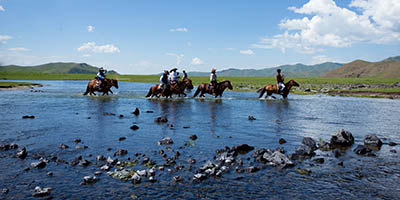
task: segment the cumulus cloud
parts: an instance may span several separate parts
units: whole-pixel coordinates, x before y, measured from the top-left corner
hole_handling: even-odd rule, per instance
[[[298,14],[309,15],[309,17],[282,20],[279,26],[284,32],[270,37],[262,37],[258,43],[251,45],[252,48],[280,48],[283,53],[288,49],[294,49],[301,52],[308,53],[313,53],[323,51],[323,47],[348,47],[356,43],[362,43],[387,44],[400,42],[400,7],[400,3],[392,0],[354,0],[348,5],[359,12],[337,6],[334,0],[311,0],[299,8],[289,7],[288,9]]]
[[[184,56],[184,54],[180,54],[170,53],[166,53],[166,55],[176,57],[177,60],[176,65],[179,65],[181,63]]]
[[[191,65],[201,65],[205,63],[199,58],[197,57],[194,57],[191,62]]]
[[[12,37],[7,35],[0,35],[0,43],[6,43],[6,41],[12,39]]]
[[[95,28],[96,27],[90,25],[87,27],[87,31],[90,32],[94,32]]]
[[[29,51],[29,49],[22,47],[17,47],[15,48],[10,48],[7,50],[12,51]]]
[[[96,45],[96,43],[94,42],[88,42],[83,44],[75,50],[80,51],[82,51],[98,53],[116,53],[120,52],[119,48],[112,44],[100,45]]]
[[[4,13],[5,10],[3,6],[1,4],[0,7],[0,11],[3,11]]]
[[[251,55],[255,53],[253,51],[249,49],[250,50],[241,50],[239,51],[241,55],[242,54],[247,55]]]
[[[171,29],[168,31],[172,32],[188,32],[188,29],[184,27],[180,28]]]

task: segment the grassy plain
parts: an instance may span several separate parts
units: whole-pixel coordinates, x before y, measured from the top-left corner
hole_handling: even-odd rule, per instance
[[[300,84],[300,87],[294,88],[294,93],[301,94],[328,93],[326,94],[335,95],[356,96],[356,94],[364,96],[371,94],[375,97],[382,94],[396,95],[400,96],[400,78],[331,78],[309,77],[305,78],[297,77],[296,78],[286,77],[286,81],[293,79]],[[90,80],[94,78],[96,74],[69,74],[23,73],[4,73],[0,73],[0,80]],[[218,80],[230,80],[234,88],[234,91],[255,91],[259,88],[264,86],[267,84],[275,84],[276,82],[275,77],[218,77]],[[109,78],[115,78],[121,81],[138,82],[159,83],[159,75],[115,75],[108,75]],[[189,76],[195,86],[196,85],[209,82],[209,77]]]

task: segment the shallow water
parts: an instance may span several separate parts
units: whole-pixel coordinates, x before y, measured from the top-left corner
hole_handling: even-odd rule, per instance
[[[199,183],[190,181],[194,173],[186,169],[177,171],[157,171],[157,182],[151,183],[145,180],[136,185],[111,178],[105,174],[99,176],[100,180],[92,185],[80,185],[82,178],[99,170],[95,157],[101,154],[111,157],[117,149],[127,149],[129,154],[119,159],[134,158],[134,153],[143,153],[158,163],[162,163],[162,157],[154,152],[163,149],[171,156],[176,149],[181,153],[178,162],[188,168],[187,159],[192,158],[197,160],[193,168],[201,166],[208,160],[212,161],[217,149],[244,143],[260,148],[275,148],[281,146],[290,154],[295,151],[304,136],[311,137],[317,141],[321,139],[328,141],[333,133],[342,128],[351,132],[355,138],[355,145],[362,144],[364,135],[374,133],[385,142],[400,142],[400,100],[341,97],[333,97],[321,95],[290,95],[288,100],[259,100],[256,93],[226,91],[223,98],[179,98],[171,100],[148,99],[143,98],[152,84],[144,83],[120,82],[120,89],[113,89],[115,95],[91,97],[82,95],[86,86],[87,81],[38,81],[46,86],[37,89],[44,92],[31,92],[27,90],[0,91],[0,143],[15,143],[28,149],[28,157],[24,160],[13,157],[15,150],[0,151],[0,188],[9,188],[9,194],[0,194],[1,199],[25,199],[32,198],[32,191],[37,186],[54,188],[50,195],[58,199],[66,198],[79,199],[127,199],[132,197],[169,199],[174,198],[190,199],[207,198],[211,199],[246,198],[292,199],[319,198],[335,199],[372,198],[394,199],[400,195],[400,148],[384,145],[380,151],[375,152],[376,157],[366,157],[357,155],[350,149],[341,157],[335,158],[331,152],[317,152],[317,157],[325,158],[325,164],[317,164],[309,160],[299,162],[294,168],[280,169],[268,167],[257,172],[239,174],[232,170],[219,178],[211,177]],[[32,169],[25,172],[30,163],[38,160],[38,155],[48,158],[55,154],[60,159],[71,161],[80,155],[95,164],[87,167],[51,162],[43,169]],[[158,146],[156,142],[166,136],[173,138],[172,151],[166,150],[164,146]],[[154,123],[154,118],[165,115],[174,127]],[[80,138],[87,149],[75,149],[75,138]],[[188,146],[184,146],[191,134],[196,134],[199,138]],[[185,178],[184,183],[173,183],[170,178],[179,175]],[[309,169],[313,172],[307,176],[297,173],[296,168]],[[138,117],[130,113],[137,107],[142,111]],[[135,123],[141,128],[135,132],[129,128]],[[22,115],[34,115],[36,119],[22,119]],[[64,150],[57,147],[62,143],[71,147]],[[282,145],[277,142],[282,137],[288,142]],[[252,114],[257,120],[251,121],[246,118]],[[336,165],[340,161],[344,161],[344,167]],[[53,172],[55,176],[46,176],[49,171]],[[399,153],[390,153],[390,149],[395,149]],[[250,153],[241,157],[245,159],[250,157]],[[126,137],[125,141],[119,141],[119,137]],[[137,165],[137,169],[144,169],[142,165]],[[105,112],[117,115],[104,115]],[[256,164],[249,161],[247,165]],[[146,113],[147,109],[154,113]]]

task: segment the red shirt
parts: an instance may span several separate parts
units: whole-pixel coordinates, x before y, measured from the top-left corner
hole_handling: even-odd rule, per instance
[[[279,74],[276,75],[277,83],[283,82],[281,83],[285,82],[284,81],[281,75]]]

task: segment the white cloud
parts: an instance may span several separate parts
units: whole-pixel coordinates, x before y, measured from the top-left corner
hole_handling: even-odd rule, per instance
[[[184,54],[180,54],[170,53],[166,53],[166,55],[176,57],[177,60],[176,65],[180,65],[180,63],[181,63],[184,56]]]
[[[191,62],[191,65],[201,65],[205,63],[199,58],[197,57],[194,57]]]
[[[180,28],[171,29],[168,31],[172,32],[188,32],[188,29],[184,27]]]
[[[12,37],[7,35],[0,35],[0,43],[6,43],[6,41],[12,39]]]
[[[250,50],[241,50],[239,51],[241,55],[242,54],[247,55],[251,55],[255,53],[253,51],[249,49]]]
[[[86,57],[91,57],[91,55],[89,54],[84,54],[81,56]]]
[[[116,53],[120,52],[119,48],[112,44],[100,45],[96,45],[96,43],[94,42],[88,42],[83,44],[75,50],[80,51],[84,51],[98,53]]]
[[[3,11],[4,13],[5,10],[3,6],[1,4],[0,7],[0,11]]]
[[[29,49],[22,47],[17,47],[15,48],[10,48],[7,50],[12,51],[29,51]]]
[[[282,20],[279,26],[284,32],[271,37],[264,37],[256,44],[251,45],[252,48],[280,48],[283,53],[288,49],[292,49],[306,53],[313,53],[323,51],[323,47],[334,47],[338,48],[351,46],[355,43],[364,43],[385,44],[400,43],[400,5],[399,1],[387,0],[353,0],[348,7],[358,10],[360,14],[347,8],[342,8],[336,5],[335,1],[331,0],[311,0],[299,8],[289,7],[290,10],[296,13],[311,16],[295,19],[286,19]]]
[[[95,28],[96,27],[90,25],[87,27],[87,31],[90,32],[94,32]]]
[[[331,58],[325,55],[320,55],[316,56],[313,56],[311,60],[311,64],[318,64],[328,62],[334,62],[334,59]]]

